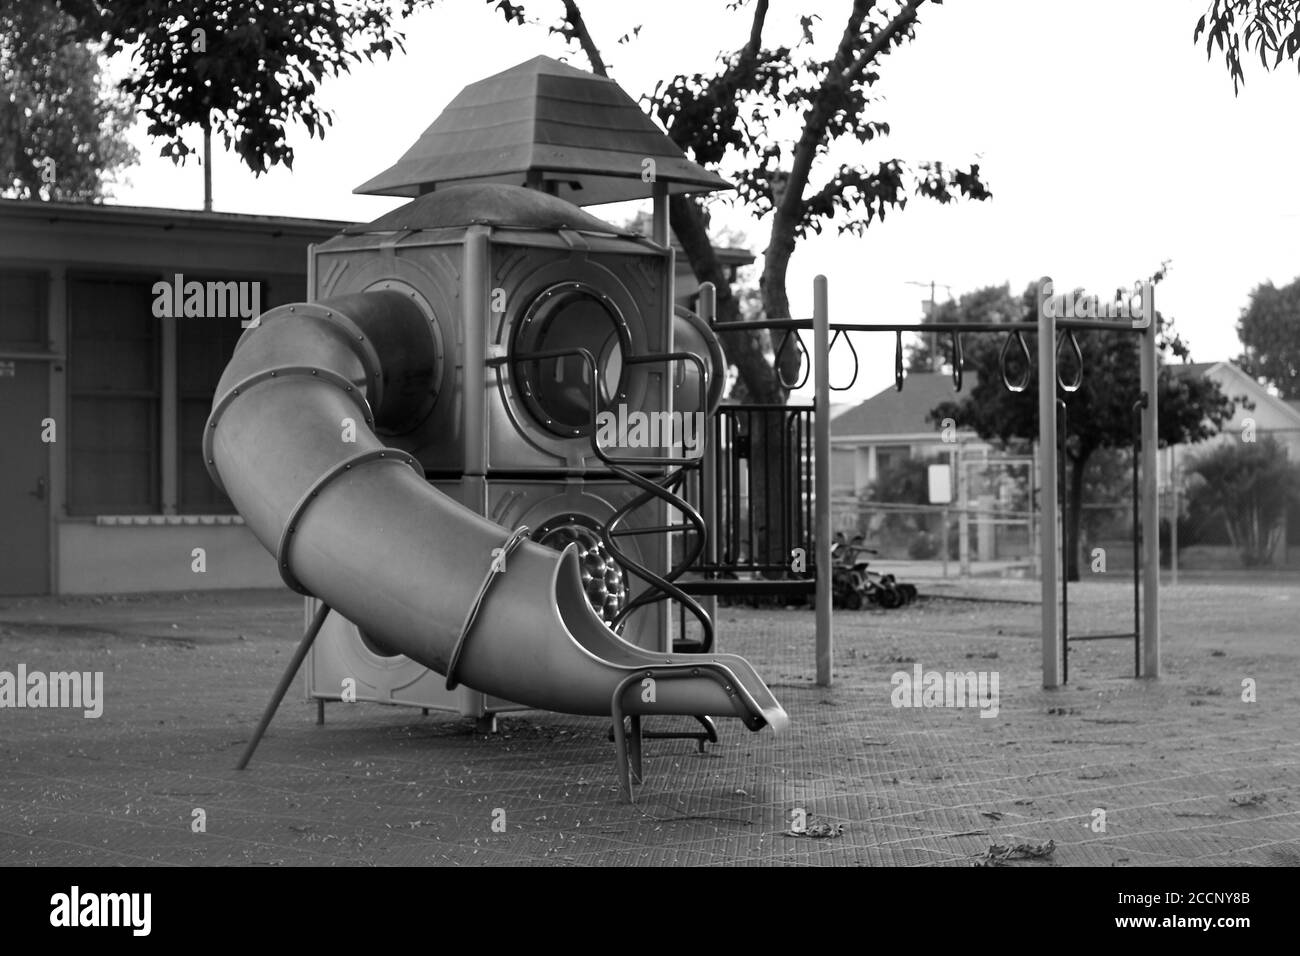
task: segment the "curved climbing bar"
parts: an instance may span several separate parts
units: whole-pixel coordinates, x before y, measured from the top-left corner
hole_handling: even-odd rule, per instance
[[[1077,392],[1082,385],[1084,370],[1084,362],[1081,348],[1073,329],[1067,329],[1059,336],[1056,351],[1056,375],[1057,383],[1064,392],[1070,393]],[[1068,382],[1062,377],[1061,368],[1061,350],[1068,343],[1075,356],[1076,368],[1073,378]]]
[[[1004,387],[1011,393],[1020,393],[1026,390],[1030,380],[1032,368],[1032,361],[1028,347],[1020,330],[1016,329],[1007,336],[1000,353],[999,360],[1000,373]],[[1018,379],[1013,380],[1009,373],[1008,359],[1011,353],[1013,342],[1017,347],[1024,364],[1023,373]]]

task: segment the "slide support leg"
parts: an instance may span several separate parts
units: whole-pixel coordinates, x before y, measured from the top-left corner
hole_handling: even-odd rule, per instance
[[[244,770],[265,733],[291,683],[296,675],[330,611],[329,605],[320,602],[313,618],[299,643],[262,715],[260,722],[241,757],[236,769]],[[319,720],[323,720],[323,701],[319,712]]]

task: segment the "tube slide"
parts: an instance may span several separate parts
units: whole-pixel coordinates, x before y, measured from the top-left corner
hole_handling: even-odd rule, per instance
[[[736,716],[753,730],[785,727],[788,716],[749,663],[739,656],[717,654],[694,657],[649,652],[617,637],[592,610],[583,591],[576,546],[558,552],[524,539],[455,502],[426,483],[420,463],[404,452],[385,446],[375,432],[401,434],[426,415],[437,358],[429,319],[403,294],[379,290],[273,309],[243,335],[220,382],[203,440],[206,465],[262,544],[274,554],[288,586],[318,598],[365,630],[370,639],[475,690],[537,708],[572,714],[610,716],[617,689],[625,714]],[[650,691],[640,674],[656,678]]]

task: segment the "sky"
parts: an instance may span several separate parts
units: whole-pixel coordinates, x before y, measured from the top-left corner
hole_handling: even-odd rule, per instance
[[[1247,62],[1245,85],[1236,97],[1224,64],[1191,38],[1209,0],[986,0],[950,3],[923,7],[915,41],[886,58],[873,92],[892,135],[834,155],[871,165],[888,158],[965,165],[977,161],[993,199],[941,205],[917,198],[858,237],[829,230],[800,244],[788,271],[791,309],[800,318],[811,314],[813,277],[828,276],[831,321],[918,322],[931,280],[938,300],[1008,281],[1015,294],[1040,275],[1052,276],[1058,289],[1081,287],[1106,295],[1172,261],[1156,295],[1157,309],[1173,319],[1197,361],[1229,359],[1241,352],[1234,326],[1254,287],[1268,280],[1279,286],[1300,276],[1300,179],[1295,173],[1300,146],[1300,79],[1293,64],[1270,74]],[[231,153],[213,157],[214,208],[222,211],[368,222],[404,200],[352,195],[351,190],[397,160],[464,85],[544,53],[587,69],[584,57],[546,29],[562,9],[560,0],[530,0],[525,9],[541,23],[518,28],[476,0],[446,0],[404,22],[406,52],[325,81],[320,98],[335,120],[322,141],[293,126],[294,168],[254,177]],[[618,0],[587,0],[581,6],[614,78],[636,99],[667,75],[713,70],[718,53],[741,46],[749,29],[745,11],[728,12],[726,0],[658,0],[650,6]],[[142,161],[113,192],[114,203],[198,209],[202,202],[202,168],[172,166],[138,123],[131,135]],[[820,14],[822,47],[839,36],[848,0],[772,1],[767,43],[797,40],[800,14]],[[861,400],[892,384],[893,336],[858,336],[863,372],[843,400]],[[714,222],[743,233],[760,256],[771,225],[738,206],[719,205]],[[622,223],[632,209],[592,207],[596,215]],[[843,381],[850,371],[836,355],[831,380]],[[616,40],[640,24],[640,35],[625,45]],[[119,56],[110,70],[120,76],[130,63]]]

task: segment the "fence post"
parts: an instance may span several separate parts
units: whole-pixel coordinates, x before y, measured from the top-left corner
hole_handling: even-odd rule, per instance
[[[1038,297],[1038,381],[1040,520],[1041,592],[1041,649],[1043,686],[1050,689],[1061,685],[1060,638],[1058,628],[1057,584],[1060,567],[1057,526],[1059,510],[1057,477],[1056,380],[1056,327],[1054,314],[1045,305],[1044,287],[1050,287],[1050,279],[1043,278]]]
[[[816,574],[816,685],[828,688],[832,682],[833,639],[832,628],[831,484],[829,392],[829,328],[827,280],[823,274],[814,278],[814,346],[812,356],[815,368],[814,447],[814,475]]]

